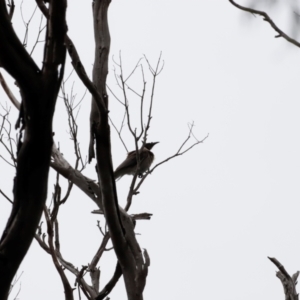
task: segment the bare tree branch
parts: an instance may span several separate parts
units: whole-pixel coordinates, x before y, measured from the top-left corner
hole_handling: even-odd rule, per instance
[[[105,286],[95,299],[96,300],[102,300],[111,292],[122,275],[122,270],[119,263],[117,263],[115,271],[112,278],[110,280]]]
[[[69,131],[72,142],[73,141],[76,159],[74,168],[77,170],[80,162],[81,164],[80,172],[84,169],[86,165],[83,161],[79,144],[77,137],[78,133],[78,126],[76,121],[76,117],[74,115],[74,111],[76,108],[78,104],[76,106],[74,102],[76,97],[77,96],[73,95],[73,86],[71,92],[70,99],[65,90],[65,85],[64,81],[61,88],[65,106],[67,111],[68,119]],[[80,103],[83,99],[83,98],[78,102]]]
[[[297,271],[294,275],[290,276],[282,264],[275,258],[268,257],[270,261],[274,263],[277,267],[279,270],[276,274],[276,275],[280,280],[283,286],[286,300],[298,300],[299,298],[298,294],[296,290],[297,279],[299,275],[299,271]]]
[[[4,78],[1,73],[0,71],[0,83],[3,89],[11,101],[18,110],[20,110],[20,105],[21,107],[20,103],[15,97],[9,88]]]
[[[124,141],[121,135],[122,129],[122,125],[123,125],[122,123],[121,128],[119,131],[117,128],[110,117],[109,118],[109,119],[111,123],[116,131],[119,137],[119,138],[121,141],[126,151],[128,152],[128,150]]]
[[[45,30],[46,26],[46,25],[42,27],[43,15],[41,15],[41,19],[40,21],[38,34],[36,38],[35,44],[34,44],[30,53],[30,55],[32,55],[38,43],[43,42],[39,40],[39,38],[42,32]]]
[[[12,204],[13,204],[13,201],[11,200],[10,199],[0,188],[0,192],[3,196],[5,198]]]
[[[294,39],[289,36],[280,29],[269,16],[268,14],[262,11],[257,10],[242,6],[238,4],[234,1],[233,0],[229,0],[230,3],[241,10],[254,14],[256,14],[262,16],[264,21],[268,22],[270,25],[278,34],[275,38],[282,37],[289,42],[298,47],[300,47],[300,43]]]
[[[23,272],[21,272],[21,273],[18,277],[17,273],[16,276],[14,278],[12,283],[8,294],[10,295],[11,294],[13,289],[17,283],[20,279],[23,274]],[[21,283],[18,291],[15,297],[14,296],[14,300],[15,300],[19,299],[17,298],[21,290]]]
[[[14,196],[13,207],[0,242],[0,299],[6,299],[10,284],[31,243],[40,220],[47,193],[47,185],[52,143],[52,120],[58,91],[63,75],[66,51],[63,39],[67,30],[65,21],[66,1],[50,0],[49,7],[51,12],[47,28],[47,41],[45,46],[43,70],[40,70],[25,49],[14,31],[4,0],[0,0],[0,64],[16,81],[21,91],[22,103],[17,127],[22,124],[18,148],[16,177],[14,183]],[[22,140],[23,130],[25,130],[26,138]]]
[[[185,145],[189,138],[190,138],[191,134],[192,126],[188,137],[183,143],[175,154],[162,161],[154,166],[149,172],[150,173],[151,173],[159,166],[174,158],[178,156],[180,156],[184,154],[190,150],[195,146],[199,144],[204,142],[208,137],[210,135],[208,135],[204,138],[203,139],[198,141],[198,140],[193,144],[185,150],[183,151],[181,151],[183,146]]]
[[[14,139],[11,136],[11,124],[8,118],[9,112],[10,111],[6,110],[6,114],[3,116],[2,117],[3,119],[0,130],[0,142],[4,147],[6,151],[9,155],[11,159],[12,163],[10,162],[1,155],[0,156],[6,163],[15,168],[17,167],[17,160],[15,156],[16,147],[16,143]],[[7,146],[7,142],[4,142],[3,137],[2,131],[4,131],[6,135],[4,138],[6,138],[8,142],[8,144]],[[6,123],[8,127],[8,130],[5,125]],[[12,141],[14,142],[14,147],[13,145]]]
[[[176,153],[173,155],[158,163],[151,169],[145,174],[135,187],[133,191],[132,190],[132,195],[135,195],[139,193],[138,191],[145,180],[148,176],[150,174],[158,167],[163,164],[176,157],[180,156],[184,154],[190,150],[197,145],[204,142],[208,137],[210,135],[208,135],[204,138],[202,140],[198,140],[194,137],[193,132],[194,123],[193,122],[190,126],[189,124],[189,132],[188,136],[180,146]],[[183,151],[181,151],[184,146],[190,138],[192,136],[197,140],[192,145]]]
[[[159,70],[161,58],[162,53],[161,52],[156,66],[156,68],[154,71],[146,56],[144,55],[145,58],[149,68],[153,76],[152,91],[151,89],[150,103],[148,116],[148,120],[146,125],[145,128],[143,143],[145,144],[147,139],[147,134],[150,127],[150,123],[152,118],[152,111],[154,96],[155,86],[156,82],[156,78],[160,73],[161,72],[163,67]]]
[[[99,268],[96,267],[105,250],[105,248],[110,238],[110,235],[108,231],[107,233],[105,233],[100,246],[97,252],[93,258],[89,266],[90,274],[94,290],[98,293],[99,291],[99,282],[100,272]]]
[[[15,8],[14,0],[8,0],[8,4],[7,4],[10,9],[9,12],[9,19],[12,20]]]
[[[28,40],[29,28],[30,24],[36,12],[37,8],[36,6],[32,13],[27,22],[25,20],[23,14],[23,1],[21,1],[20,8],[21,16],[23,23],[23,24],[25,28],[25,32],[23,41],[23,45],[26,49]]]
[[[44,214],[46,219],[48,236],[48,242],[50,253],[51,256],[55,266],[59,274],[62,281],[64,287],[65,299],[68,300],[73,300],[73,289],[72,289],[68,280],[61,266],[58,261],[58,259],[56,255],[56,253],[53,242],[53,235],[54,237],[53,230],[53,221],[51,221],[49,214],[46,207],[44,209]]]
[[[98,43],[96,49],[102,53],[96,55],[97,59],[101,58],[101,70],[97,70],[97,76],[93,78],[93,84],[87,76],[74,46],[71,41],[64,33],[64,39],[71,57],[74,68],[81,79],[86,85],[93,97],[93,103],[96,103],[97,118],[93,120],[92,132],[96,142],[99,184],[82,175],[77,169],[80,160],[83,164],[76,137],[77,133],[76,116],[72,115],[70,119],[70,132],[73,139],[77,160],[73,169],[63,157],[61,153],[54,145],[52,149],[52,157],[51,166],[70,181],[65,198],[69,196],[73,183],[77,185],[95,202],[105,215],[110,233],[106,232],[101,245],[90,266],[85,266],[79,271],[73,266],[62,258],[60,251],[57,216],[59,205],[63,202],[59,185],[56,191],[57,195],[53,199],[53,211],[46,216],[48,229],[48,247],[44,240],[44,236],[37,235],[37,239],[44,249],[56,259],[56,265],[64,275],[63,267],[73,271],[84,294],[91,300],[99,289],[99,276],[100,272],[97,263],[106,249],[106,245],[110,235],[118,258],[121,274],[124,273],[125,282],[129,299],[136,300],[143,299],[142,293],[144,288],[150,262],[147,252],[141,250],[136,240],[134,229],[135,219],[149,219],[151,214],[140,214],[130,217],[118,204],[111,159],[109,127],[108,122],[108,98],[106,91],[107,58],[109,49],[109,43],[103,45],[103,40],[97,36]],[[129,89],[141,98],[141,105],[140,109],[141,117],[141,132],[139,137],[133,129],[135,139],[136,149],[138,151],[138,140],[144,135],[144,143],[146,142],[147,134],[152,116],[152,111],[155,81],[156,76],[162,71],[159,69],[160,57],[156,69],[152,68],[147,60],[149,68],[154,77],[147,124],[143,124],[143,107],[146,83],[143,72],[143,68],[141,67],[143,79],[143,93],[138,93],[128,85],[128,81],[138,67],[140,61],[126,79],[122,77],[123,87]],[[107,10],[110,0],[95,0],[93,4],[95,25],[99,27],[95,34],[103,35],[108,39]],[[52,72],[50,61],[56,60],[53,41],[46,41],[45,57],[42,75],[45,76]],[[41,9],[48,18],[52,17],[43,1],[37,0]],[[87,271],[91,273],[93,287],[88,286],[83,278]],[[72,95],[66,110],[73,113]],[[138,171],[130,190],[134,192]],[[48,33],[51,37],[51,31],[59,28],[48,28]],[[60,79],[64,72],[58,72]],[[99,62],[94,65],[99,68]],[[57,54],[63,49],[59,48]],[[123,121],[119,134],[123,126]]]

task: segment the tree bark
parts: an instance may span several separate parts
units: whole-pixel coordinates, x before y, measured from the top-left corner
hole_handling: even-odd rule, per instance
[[[55,105],[63,74],[66,50],[64,44],[64,39],[67,27],[65,21],[66,1],[51,0],[49,4],[50,19],[48,19],[43,67],[41,71],[26,51],[16,35],[11,24],[4,0],[0,0],[0,64],[16,81],[20,89],[22,101],[19,119],[16,125],[21,125],[21,129],[17,157],[17,167],[13,190],[14,200],[12,211],[0,241],[0,299],[7,299],[11,282],[29,248],[40,220],[47,194],[47,186],[52,144],[52,121]],[[23,132],[24,137],[22,142]]]
[[[96,144],[96,154],[98,170],[98,176],[102,197],[104,214],[106,219],[115,252],[123,273],[128,300],[142,300],[147,273],[148,263],[144,264],[142,253],[140,248],[136,240],[134,230],[134,224],[130,221],[121,218],[119,208],[112,161],[111,152],[110,129],[108,117],[108,98],[106,90],[106,79],[108,71],[108,58],[110,43],[110,37],[107,18],[107,10],[111,0],[95,0],[93,3],[93,8],[95,39],[96,48],[95,53],[95,59],[93,73],[93,82],[102,100],[93,99],[91,114],[91,139],[89,153],[91,155],[88,160],[92,159],[94,150],[92,149],[95,138]],[[122,222],[127,222],[123,226]]]

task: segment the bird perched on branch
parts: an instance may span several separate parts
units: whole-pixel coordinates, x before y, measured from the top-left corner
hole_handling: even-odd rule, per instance
[[[132,151],[128,153],[127,157],[118,167],[114,172],[115,178],[116,179],[120,178],[125,175],[134,175],[136,171],[137,167],[137,158],[136,151]],[[153,142],[155,143],[146,143],[139,151],[140,164],[138,173],[140,177],[141,177],[143,173],[147,171],[150,167],[154,160],[154,154],[150,151],[157,142]]]

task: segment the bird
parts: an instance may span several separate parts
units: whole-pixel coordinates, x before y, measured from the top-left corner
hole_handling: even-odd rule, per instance
[[[136,151],[130,151],[132,152],[128,152],[127,157],[117,168],[114,173],[115,179],[118,179],[125,175],[133,175],[136,173],[137,165],[137,158]],[[149,151],[159,142],[154,142],[152,143],[147,143],[139,150],[140,164],[138,172],[139,177],[142,177],[142,174],[147,171],[150,167],[154,160],[154,156],[153,152]]]

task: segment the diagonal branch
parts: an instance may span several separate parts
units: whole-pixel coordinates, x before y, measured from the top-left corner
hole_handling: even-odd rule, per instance
[[[21,106],[19,101],[17,100],[8,86],[3,76],[0,71],[0,83],[5,92],[9,98],[10,100],[17,109],[20,110],[20,106]]]
[[[82,276],[78,276],[80,275],[80,271],[72,264],[64,259],[58,249],[55,249],[55,254],[57,257],[61,265],[70,272],[75,275],[79,284],[79,285],[85,293],[94,297],[96,296],[96,294],[92,287],[88,285]],[[49,247],[46,243],[41,237],[40,234],[35,234],[35,238],[39,244],[47,253],[51,255],[51,252]]]
[[[201,140],[196,139],[192,131],[194,126],[194,123],[193,123],[189,125],[189,132],[188,136],[181,145],[175,154],[170,156],[162,161],[158,163],[150,170],[148,171],[138,183],[134,189],[133,191],[133,195],[138,193],[139,188],[140,188],[147,176],[153,172],[156,168],[174,158],[182,155],[189,151],[194,147],[199,144],[203,143],[208,137],[210,135],[208,135]],[[192,136],[197,140],[193,144],[183,151],[182,150],[182,149],[186,143],[187,143],[191,136]]]
[[[246,7],[243,6],[238,4],[234,1],[232,0],[228,0],[230,3],[241,10],[254,14],[262,16],[264,21],[268,22],[270,25],[278,34],[275,38],[282,37],[289,42],[298,47],[300,47],[300,43],[294,39],[289,36],[280,29],[269,16],[268,14],[262,11],[257,10]]]
[[[110,280],[104,287],[95,299],[98,300],[103,300],[112,290],[115,286],[118,281],[122,275],[122,270],[119,263],[117,263],[115,271],[112,278]]]
[[[89,266],[90,274],[93,287],[95,291],[99,292],[99,283],[100,271],[98,267],[97,269],[97,265],[105,250],[107,244],[110,238],[110,236],[109,232],[106,232],[103,238],[100,246],[97,252],[93,258],[90,265]]]
[[[0,0],[0,39],[1,43],[0,52],[0,64],[11,76],[17,80],[18,84],[24,87],[29,84],[32,87],[32,80],[37,80],[37,75],[39,74],[40,70],[21,43],[14,30],[11,23],[11,18],[12,14],[9,15],[6,8],[6,4],[4,0]]]
[[[298,300],[299,298],[298,294],[296,290],[297,279],[299,275],[299,271],[298,271],[294,274],[291,277],[284,267],[276,258],[268,257],[270,261],[274,263],[277,267],[279,270],[276,274],[276,275],[280,280],[283,286],[286,300]]]

